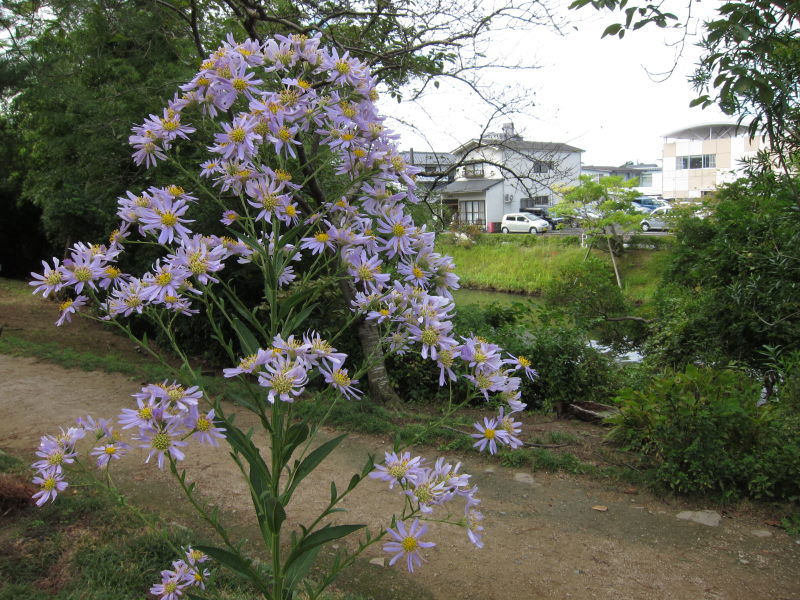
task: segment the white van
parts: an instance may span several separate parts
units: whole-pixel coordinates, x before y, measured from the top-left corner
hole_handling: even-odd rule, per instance
[[[512,213],[503,216],[501,224],[501,233],[543,233],[550,230],[550,224],[546,221],[531,214],[521,213]]]

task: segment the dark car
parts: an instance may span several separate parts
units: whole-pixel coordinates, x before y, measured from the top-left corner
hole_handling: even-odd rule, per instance
[[[562,217],[550,214],[547,208],[543,207],[536,207],[534,208],[521,208],[520,212],[532,214],[548,222],[553,230],[554,230],[560,226],[565,228],[569,223],[569,219]]]

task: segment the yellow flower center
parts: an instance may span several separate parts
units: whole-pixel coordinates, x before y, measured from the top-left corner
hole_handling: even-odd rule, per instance
[[[151,444],[153,448],[160,451],[164,451],[168,450],[170,444],[170,440],[169,436],[165,433],[158,433],[153,436]]]
[[[65,301],[59,305],[59,311],[63,312],[64,311],[68,309],[73,304],[73,300],[70,299]]]
[[[281,140],[285,142],[289,140],[292,136],[290,130],[285,127],[281,127],[278,132],[278,136]]]
[[[81,282],[86,282],[92,279],[92,271],[87,267],[78,267],[73,272],[77,280]]]
[[[45,282],[49,285],[53,286],[58,284],[63,281],[63,277],[61,271],[52,271],[45,277]]]
[[[174,185],[170,185],[167,189],[168,193],[170,193],[173,197],[177,197],[182,195],[186,192],[185,191],[181,186]]]
[[[517,359],[519,364],[523,367],[530,367],[531,363],[532,362],[523,356],[519,356]]]
[[[63,457],[63,452],[57,451],[48,457],[48,463],[53,466],[62,464],[64,456]]]
[[[50,491],[54,489],[56,486],[56,482],[55,478],[51,477],[47,477],[42,484],[42,489],[46,491]]]
[[[114,446],[108,446],[104,449],[104,453],[108,455],[113,455],[117,452],[117,448]]]
[[[495,438],[496,437],[496,433],[495,429],[490,428],[486,428],[484,432],[484,437],[491,440]]]
[[[250,86],[246,80],[237,77],[232,80],[232,87],[238,92],[242,92]]]
[[[432,345],[436,343],[439,339],[439,335],[435,328],[430,327],[426,327],[421,336],[421,340],[424,345]]]
[[[228,134],[228,138],[235,143],[242,143],[246,137],[246,133],[244,129],[240,127],[231,129]]]
[[[148,420],[152,419],[153,415],[151,407],[147,406],[140,409],[137,413],[138,417],[144,420]]]
[[[285,211],[288,216],[292,217],[296,216],[297,212],[295,206],[290,204],[286,206]]]
[[[120,276],[121,273],[120,269],[118,269],[112,266],[109,266],[105,268],[105,275],[110,279],[115,279]]]
[[[209,431],[212,425],[211,421],[204,417],[199,417],[196,424],[196,429],[201,432]]]
[[[317,241],[321,243],[324,243],[328,241],[330,236],[326,233],[325,232],[321,232],[316,234],[315,235],[316,242]]]
[[[178,218],[175,214],[170,211],[161,213],[161,223],[166,227],[174,227],[178,222]]]
[[[338,369],[332,373],[332,379],[334,383],[340,386],[346,387],[351,384],[351,379],[342,370]]]
[[[165,286],[169,284],[172,280],[172,274],[168,272],[161,272],[155,279],[155,283],[159,286]]]
[[[372,271],[366,266],[361,265],[357,270],[357,273],[360,279],[364,281],[370,281],[374,279],[374,275]]]
[[[404,552],[409,553],[414,552],[418,547],[418,542],[416,538],[409,536],[405,537],[401,543]]]
[[[414,266],[412,270],[412,274],[413,274],[415,278],[420,279],[424,277],[424,272],[418,266]]]
[[[341,60],[335,62],[335,70],[342,74],[348,74],[351,70],[350,64],[347,61]]]
[[[292,180],[292,174],[287,171],[283,169],[276,169],[275,174],[278,180],[283,181],[287,181],[287,182]]]

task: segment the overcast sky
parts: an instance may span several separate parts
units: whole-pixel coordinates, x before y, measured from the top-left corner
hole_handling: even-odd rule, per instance
[[[535,107],[514,119],[515,129],[528,140],[562,142],[583,148],[583,164],[619,165],[627,161],[654,162],[660,158],[664,134],[687,126],[715,121],[732,121],[716,109],[689,108],[688,104],[696,95],[687,80],[698,60],[697,35],[689,38],[672,76],[665,81],[654,81],[647,73],[668,71],[675,62],[676,48],[668,46],[679,34],[652,27],[628,34],[622,39],[600,36],[605,27],[619,18],[619,12],[611,18],[584,7],[581,11],[560,11],[573,20],[562,36],[539,27],[526,31],[503,32],[495,36],[491,49],[497,63],[515,64],[532,58],[541,67],[532,71],[491,72],[491,79],[499,89],[506,84],[523,83],[535,91]],[[396,121],[389,122],[401,135],[401,149],[450,151],[469,139],[478,136],[486,124],[487,114],[478,101],[469,97],[464,86],[443,83],[439,89],[430,93],[419,103],[399,105],[388,98],[381,103],[384,114],[415,122],[424,136]],[[706,0],[693,5],[693,14],[707,19],[719,2]],[[676,0],[669,8],[674,12],[685,11],[685,0]],[[697,21],[693,19],[689,32],[698,32]],[[491,130],[500,131],[503,118]],[[559,0],[564,7],[570,2]]]

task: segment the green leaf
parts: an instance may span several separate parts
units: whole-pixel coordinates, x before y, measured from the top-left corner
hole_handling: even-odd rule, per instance
[[[287,336],[299,328],[308,317],[313,310],[317,308],[317,303],[315,303],[305,307],[302,311],[290,318],[287,318],[282,328],[282,335]]]
[[[285,582],[289,592],[292,591],[296,586],[302,580],[313,565],[316,558],[322,548],[321,545],[306,552],[300,556],[289,566],[284,571]]]
[[[290,552],[285,564],[285,568],[287,568],[296,561],[303,560],[303,556],[307,553],[312,551],[326,543],[342,538],[367,526],[359,523],[359,525],[349,525],[327,526],[310,534],[301,540],[300,544]]]
[[[622,28],[622,24],[616,23],[608,26],[603,32],[601,38],[611,35],[617,35]]]
[[[256,338],[247,326],[237,317],[232,317],[232,324],[239,340],[242,351],[245,356],[248,356],[256,353],[261,347]]]
[[[282,497],[284,504],[288,501],[297,485],[307,476],[343,441],[347,434],[343,434],[326,442],[318,447],[307,456],[303,460],[292,473],[291,480]]]
[[[247,578],[263,592],[267,594],[268,590],[266,585],[259,574],[246,559],[239,555],[224,549],[210,546],[196,546],[197,549],[205,553],[225,566]]]

